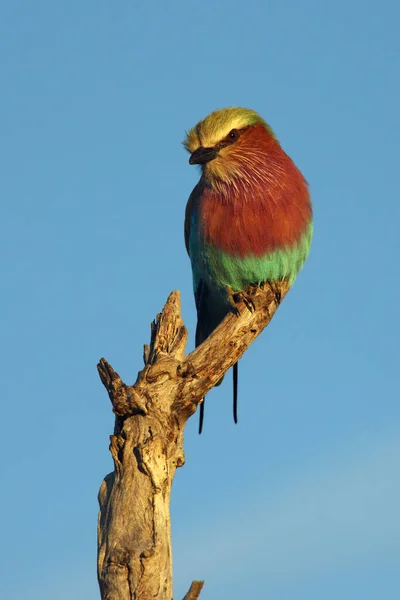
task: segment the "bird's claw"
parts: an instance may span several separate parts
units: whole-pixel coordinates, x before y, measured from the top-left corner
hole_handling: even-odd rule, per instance
[[[234,295],[234,300],[236,303],[243,302],[250,313],[254,312],[256,308],[254,302],[251,297],[243,292],[238,293]]]
[[[267,283],[272,293],[274,294],[275,300],[276,305],[280,305],[282,297],[281,296],[281,291],[277,283],[281,283],[280,282],[276,282],[268,281],[265,283]]]
[[[232,311],[236,316],[240,316],[240,312],[237,306],[240,302],[243,302],[250,313],[254,312],[256,308],[255,304],[250,295],[243,291],[235,292],[230,288],[228,288],[228,294],[230,302],[232,307]]]
[[[251,295],[258,289],[264,290],[267,285],[274,295],[275,303],[278,307],[281,304],[282,296],[280,286],[281,281],[271,281],[267,280],[259,283],[258,285],[249,285],[245,290],[237,292],[228,287],[227,286],[228,297],[232,308],[232,312],[237,316],[241,315],[237,305],[242,301],[251,314],[257,309]]]

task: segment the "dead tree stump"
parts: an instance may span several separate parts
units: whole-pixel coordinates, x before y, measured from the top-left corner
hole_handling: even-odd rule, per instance
[[[104,358],[98,364],[99,375],[108,392],[115,415],[114,434],[110,436],[110,448],[114,463],[114,471],[105,477],[99,491],[100,510],[98,524],[98,578],[102,600],[172,600],[172,560],[170,518],[170,492],[176,469],[184,464],[183,438],[185,424],[207,393],[236,362],[259,334],[268,324],[289,288],[286,281],[277,284],[248,288],[245,298],[238,298],[237,313],[229,314],[205,342],[188,355],[185,355],[187,332],[180,315],[180,292],[172,292],[161,313],[152,324],[150,345],[144,345],[144,368],[139,373],[135,385],[126,385]],[[204,582],[193,582],[184,600],[197,600]]]

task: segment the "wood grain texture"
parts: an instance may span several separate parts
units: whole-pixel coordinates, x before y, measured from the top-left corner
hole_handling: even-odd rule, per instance
[[[233,296],[237,306],[204,342],[189,355],[185,355],[187,332],[181,317],[179,292],[172,292],[163,310],[152,324],[150,344],[144,347],[144,366],[133,385],[126,385],[115,370],[102,358],[98,365],[99,375],[108,392],[115,415],[114,434],[110,436],[110,449],[114,463],[114,471],[105,477],[99,491],[98,550],[98,578],[102,600],[172,600],[172,554],[169,504],[171,488],[176,469],[184,464],[183,437],[185,424],[204,397],[238,359],[267,325],[290,287],[285,282],[272,286],[266,284],[265,289],[251,288],[245,294]],[[199,597],[203,582],[194,582],[184,600],[195,600]]]

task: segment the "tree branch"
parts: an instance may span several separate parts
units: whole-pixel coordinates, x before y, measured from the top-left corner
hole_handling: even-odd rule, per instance
[[[260,289],[254,286],[238,299],[237,310],[228,315],[207,340],[185,357],[187,333],[180,314],[180,292],[171,292],[163,310],[152,324],[150,345],[144,345],[144,368],[139,372],[135,385],[126,385],[104,358],[98,364],[99,375],[109,395],[116,418],[114,432],[110,439],[110,449],[114,462],[114,472],[105,477],[99,492],[100,509],[98,527],[98,577],[102,600],[172,600],[172,562],[169,507],[170,492],[176,468],[184,464],[183,439],[184,426],[206,394],[237,361],[269,322],[289,288],[287,281]],[[204,582],[194,582],[183,600],[197,600]]]
[[[183,599],[184,600],[197,600],[204,585],[204,581],[193,581],[190,588],[188,592]]]

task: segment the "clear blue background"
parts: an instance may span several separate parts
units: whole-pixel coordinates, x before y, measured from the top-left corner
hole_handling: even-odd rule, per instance
[[[265,597],[277,600],[396,599],[400,597],[399,274],[399,71],[399,11],[398,2],[238,0],[150,2],[92,0],[3,2],[0,10],[1,320],[1,493],[0,596],[6,600],[97,599],[96,552],[97,491],[103,476],[113,468],[107,443],[114,424],[109,401],[96,373],[96,361],[104,355],[129,383],[142,366],[142,344],[149,341],[150,323],[172,289],[181,289],[183,317],[190,332],[189,349],[193,347],[195,316],[189,261],[183,245],[183,217],[186,200],[199,175],[181,145],[185,130],[216,108],[237,104],[254,108],[267,119],[310,183],[315,211],[315,236],[309,261],[269,328],[253,345],[240,363],[240,425],[231,422],[231,377],[208,397],[204,436],[197,436],[197,417],[191,419],[185,434],[186,466],[177,473],[172,493],[175,599],[182,598],[193,578],[205,578],[204,600]]]

